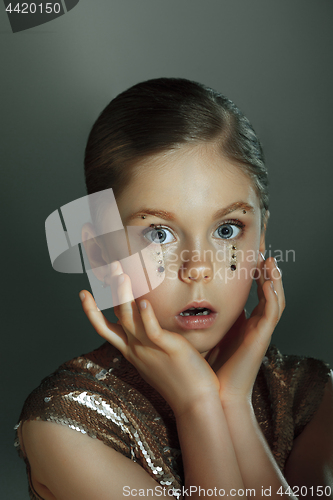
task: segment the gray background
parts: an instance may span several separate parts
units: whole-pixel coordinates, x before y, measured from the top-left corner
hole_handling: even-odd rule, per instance
[[[24,400],[30,391],[62,362],[98,346],[103,342],[91,327],[81,308],[78,292],[89,285],[86,276],[61,274],[52,270],[45,241],[44,220],[57,208],[86,194],[83,173],[83,153],[89,130],[101,109],[121,91],[140,81],[161,76],[186,77],[209,85],[230,97],[251,120],[263,143],[270,171],[271,189],[271,218],[267,237],[268,249],[296,250],[296,262],[281,263],[288,305],[272,339],[283,353],[313,356],[326,360],[333,366],[331,315],[332,303],[332,173],[331,162],[332,140],[332,23],[333,5],[331,0],[93,0],[81,0],[73,10],[58,19],[33,29],[13,35],[2,4],[0,27],[1,83],[1,114],[2,292],[2,388],[1,498],[28,499],[24,463],[18,459],[12,443],[14,435],[12,428],[17,421]]]

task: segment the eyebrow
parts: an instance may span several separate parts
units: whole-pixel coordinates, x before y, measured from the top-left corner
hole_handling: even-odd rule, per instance
[[[177,219],[174,213],[168,211],[143,207],[139,210],[129,215],[127,218],[128,221],[135,219],[143,215],[149,215],[161,218],[165,220],[173,221],[177,220]],[[220,209],[213,215],[212,219],[213,221],[220,218],[225,216],[237,210],[245,210],[248,212],[254,213],[255,211],[254,207],[247,203],[240,201],[231,204],[224,208]]]

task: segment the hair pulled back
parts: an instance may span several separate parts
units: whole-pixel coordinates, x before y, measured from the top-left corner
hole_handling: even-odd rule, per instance
[[[113,99],[100,114],[89,135],[85,152],[85,178],[88,195],[112,187],[116,199],[131,181],[134,167],[142,160],[156,154],[175,149],[187,144],[197,144],[205,142],[215,142],[220,149],[222,155],[233,162],[247,174],[252,181],[260,202],[262,223],[268,209],[268,178],[261,145],[251,124],[231,100],[210,88],[199,83],[180,78],[158,78],[136,84]]]

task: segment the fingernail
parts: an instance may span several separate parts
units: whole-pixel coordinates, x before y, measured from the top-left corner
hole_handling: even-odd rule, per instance
[[[118,284],[122,284],[123,283],[125,278],[123,274],[119,276],[118,280]]]
[[[259,251],[260,256],[263,261],[265,260],[264,255],[260,252]]]
[[[80,292],[79,295],[79,296],[82,302],[85,298],[85,296],[84,292]]]
[[[145,300],[141,300],[143,301],[140,301],[140,307],[141,309],[145,309],[147,305],[147,302]]]
[[[271,281],[270,280],[270,285],[273,291],[275,291],[273,282]]]
[[[112,262],[111,265],[111,270],[112,272],[116,270],[118,265],[118,263],[116,262]]]

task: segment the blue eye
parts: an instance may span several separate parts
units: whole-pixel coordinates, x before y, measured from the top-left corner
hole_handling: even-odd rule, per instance
[[[219,237],[223,239],[230,239],[234,238],[238,236],[242,229],[241,225],[226,223],[219,226],[216,231],[217,232]]]
[[[148,239],[150,242],[162,244],[167,243],[171,243],[169,242],[176,241],[174,239],[169,241],[167,240],[167,236],[168,236],[167,232],[172,236],[171,232],[166,228],[158,227],[154,228],[150,228],[146,229],[143,233],[144,237]],[[146,236],[149,235],[148,237]]]

